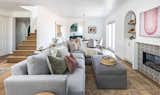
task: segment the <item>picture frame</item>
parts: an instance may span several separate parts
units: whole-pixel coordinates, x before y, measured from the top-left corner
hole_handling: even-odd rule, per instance
[[[61,28],[62,26],[59,24],[55,23],[55,34],[56,38],[58,38],[62,37],[62,33]]]
[[[97,31],[96,26],[89,26],[88,29],[88,33],[91,34],[96,34]]]
[[[140,14],[140,36],[147,37],[149,37],[160,38],[160,6],[143,12],[141,13]]]

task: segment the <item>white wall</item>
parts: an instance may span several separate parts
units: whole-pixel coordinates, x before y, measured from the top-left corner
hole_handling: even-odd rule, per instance
[[[36,28],[37,30],[37,22],[38,12],[38,8],[39,7],[35,6],[31,8],[30,9],[31,15],[30,19],[31,23],[30,21],[31,28],[32,29],[30,29],[32,33],[35,32]]]
[[[149,1],[143,0],[128,0],[128,2],[122,6],[122,7],[115,11],[106,18],[106,23],[110,22],[111,21],[115,21],[116,23],[116,51],[117,55],[121,57],[121,58],[125,58],[126,50],[126,42],[124,38],[124,25],[125,15],[126,15],[128,11],[133,10],[136,14],[137,19],[136,30],[137,34],[136,34],[137,36],[136,41],[146,43],[158,45],[160,45],[160,39],[158,38],[141,37],[139,35],[139,27],[140,19],[139,21],[140,15],[140,13],[149,9],[156,7],[160,5],[160,0],[153,0]],[[132,54],[128,55],[131,56],[134,60],[130,60],[134,63],[135,61],[135,58],[136,54]],[[134,47],[134,49],[130,49],[133,51],[131,52],[136,52]],[[109,34],[105,33],[106,37],[108,37],[108,35]],[[108,44],[108,41],[106,41],[106,44]]]
[[[58,16],[53,13],[55,12],[53,12],[47,8],[43,6],[37,6],[37,49],[39,49],[41,47],[45,48],[49,46],[52,42],[52,39],[55,38],[55,23],[58,24],[62,25],[63,27],[63,29],[62,30],[66,33],[62,33],[65,34],[65,38],[69,38],[70,34],[70,26],[74,23],[78,23],[82,29],[81,29],[83,33],[83,35],[87,38],[99,39],[98,40],[101,38],[103,32],[105,32],[105,20],[102,18],[86,18],[85,20],[85,28],[83,32],[83,26],[84,28],[83,22],[84,20],[81,18],[67,18]],[[88,26],[91,25],[95,25],[97,28],[97,33],[95,34],[88,34]]]
[[[12,53],[16,48],[16,30],[15,32],[16,28],[15,30],[16,25],[16,21],[15,18],[11,17],[9,17],[9,28],[10,26],[9,31],[10,31],[9,36],[9,42],[8,42],[10,50],[9,48],[9,50],[10,52],[8,53]]]
[[[7,10],[1,9],[0,10],[0,56],[6,55],[10,53],[12,53],[13,50],[15,50],[15,20],[12,16],[12,12]]]
[[[52,42],[52,39],[55,38],[55,24],[57,20],[57,23],[60,18],[57,16],[51,11],[45,7],[41,6],[38,6],[38,10],[37,21],[37,49],[39,49],[41,47],[45,48],[49,46]]]
[[[85,27],[84,36],[85,38],[90,39],[95,39],[99,40],[104,36],[102,35],[105,31],[105,20],[102,18],[89,18],[87,19],[86,20]],[[88,27],[90,26],[96,26],[96,30],[97,30],[96,34],[89,34],[88,31]]]
[[[90,17],[89,19],[89,17],[84,19],[82,18],[66,18],[66,22],[65,24],[67,27],[67,36],[69,39],[70,34],[71,36],[70,31],[70,26],[75,23],[79,23],[78,24],[81,29],[77,32],[80,32],[76,35],[81,34],[87,39],[95,39],[99,40],[102,36],[102,35],[105,31],[105,20],[102,18],[96,18]],[[89,34],[88,31],[88,27],[91,26],[96,26],[97,30],[96,34]]]
[[[16,47],[15,43],[16,45],[16,40],[15,40],[16,38],[15,35],[16,37],[15,32],[16,34],[15,29],[16,25],[15,24],[15,18],[18,17],[30,17],[30,12],[26,11],[9,11],[4,9],[0,9],[0,56],[6,55],[12,53],[13,51],[13,49],[14,51]]]
[[[9,53],[10,53],[10,47],[11,49],[10,44],[10,40],[11,42],[10,35],[10,31],[9,30],[10,26],[10,22],[9,24],[10,18],[9,17],[0,15],[0,56],[5,55]]]

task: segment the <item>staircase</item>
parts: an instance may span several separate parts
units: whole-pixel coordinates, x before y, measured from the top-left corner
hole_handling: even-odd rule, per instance
[[[28,56],[32,54],[36,49],[36,33],[30,33],[30,36],[27,37],[27,39],[17,46],[16,50],[12,53],[14,54],[10,54],[7,58],[7,63],[16,63],[26,59],[27,57]]]

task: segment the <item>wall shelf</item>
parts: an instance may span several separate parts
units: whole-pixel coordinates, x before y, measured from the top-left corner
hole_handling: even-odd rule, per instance
[[[136,16],[134,12],[133,11],[129,11],[126,16],[125,21],[125,38],[131,40],[136,39],[136,28],[135,30],[136,24]]]
[[[134,20],[130,20],[128,23],[128,25],[136,25],[136,21]]]

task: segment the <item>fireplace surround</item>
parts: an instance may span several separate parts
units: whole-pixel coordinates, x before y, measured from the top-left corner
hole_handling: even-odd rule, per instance
[[[160,84],[160,46],[150,45],[151,44],[138,43],[138,70],[145,75],[151,79],[159,84]]]

